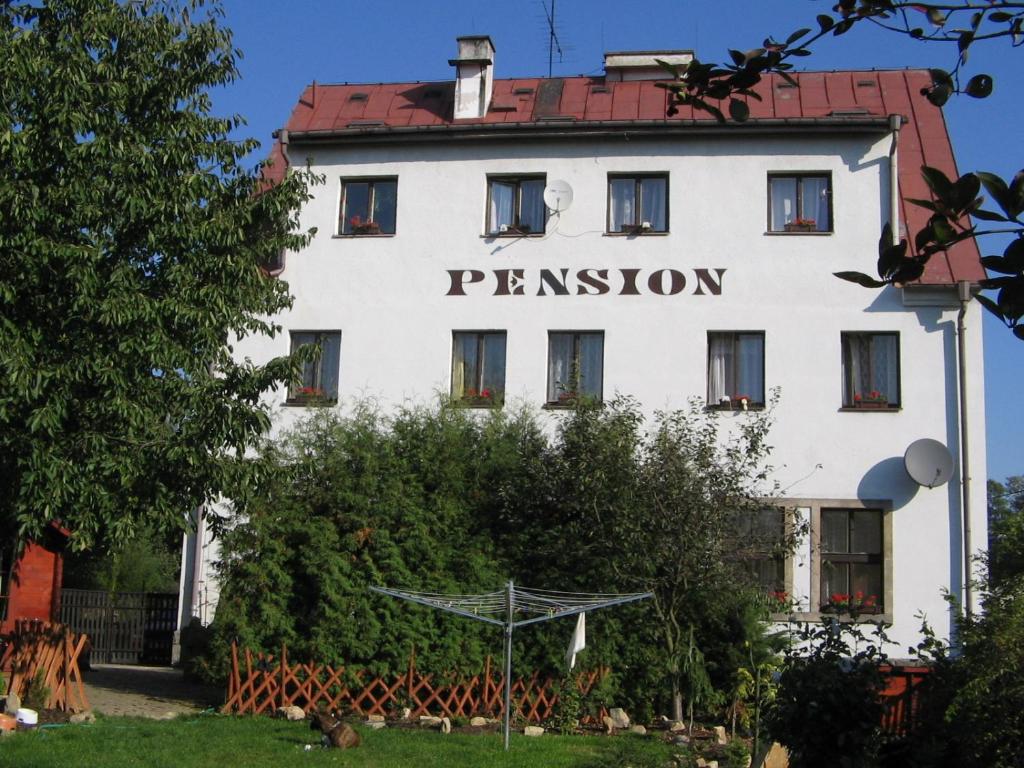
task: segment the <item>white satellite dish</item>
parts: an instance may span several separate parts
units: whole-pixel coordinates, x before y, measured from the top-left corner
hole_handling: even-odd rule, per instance
[[[924,438],[914,442],[906,449],[904,460],[907,473],[919,485],[931,488],[945,484],[951,478],[954,467],[953,458],[945,445],[934,439]]]
[[[556,180],[548,184],[544,190],[543,195],[544,202],[551,211],[559,213],[568,209],[572,203],[573,197],[573,191],[570,185],[566,181],[560,180]]]

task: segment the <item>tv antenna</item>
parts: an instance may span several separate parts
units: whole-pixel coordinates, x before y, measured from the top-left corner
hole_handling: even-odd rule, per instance
[[[551,0],[551,5],[549,11],[547,4],[542,2],[545,13],[549,33],[548,56],[548,77],[552,78],[554,52],[557,50],[559,57],[559,62],[562,62],[564,54],[556,31],[555,22],[555,6],[556,0]]]

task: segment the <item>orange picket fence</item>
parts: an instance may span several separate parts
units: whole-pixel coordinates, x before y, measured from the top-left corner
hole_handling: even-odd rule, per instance
[[[254,654],[248,650],[242,652],[233,644],[227,698],[221,712],[255,714],[272,712],[279,707],[295,705],[307,711],[320,708],[361,715],[398,715],[407,707],[412,718],[424,715],[458,717],[482,716],[499,718],[503,713],[503,673],[496,670],[489,656],[481,673],[468,678],[440,676],[418,672],[412,655],[406,672],[388,677],[323,664],[289,663],[286,645],[279,655]],[[529,722],[542,722],[551,716],[558,701],[557,681],[550,676],[541,677],[535,673],[528,677],[514,680],[511,691],[511,706]],[[608,671],[601,670],[580,673],[577,684],[582,695],[587,695]]]
[[[7,692],[15,692],[24,702],[30,686],[38,675],[50,694],[44,708],[68,711],[84,711],[89,708],[78,661],[89,640],[86,635],[73,633],[65,625],[51,624],[37,620],[18,620],[12,633],[4,637],[0,654],[0,668],[7,682]]]

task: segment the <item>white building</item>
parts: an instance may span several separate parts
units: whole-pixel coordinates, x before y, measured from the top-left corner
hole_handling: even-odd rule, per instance
[[[879,234],[887,221],[910,239],[928,215],[901,198],[928,196],[918,173],[922,163],[956,174],[943,116],[919,93],[931,78],[919,70],[796,74],[800,88],[768,76],[745,124],[720,124],[700,112],[666,117],[666,92],[653,82],[663,74],[653,58],[688,59],[686,51],[607,55],[605,77],[497,80],[490,37],[459,38],[454,82],[309,86],[279,136],[275,173],[307,160],[326,180],[302,213],[302,227],[319,230],[307,250],[286,254],[280,274],[297,298],[278,339],[246,339],[236,349],[257,362],[286,353],[290,344],[319,340],[324,355],[307,369],[303,386],[269,394],[279,427],[293,422],[309,398],[428,402],[440,391],[484,408],[519,399],[557,412],[577,391],[599,397],[632,394],[650,411],[683,406],[693,396],[707,397],[708,407],[761,407],[773,387],[782,389],[772,440],[778,480],[795,515],[810,523],[810,535],[777,575],[805,618],[814,618],[833,593],[869,595],[902,646],[917,639],[920,611],[944,635],[950,628],[942,588],[961,594],[964,562],[961,476],[935,488],[919,487],[904,469],[904,452],[916,439],[933,438],[961,457],[958,385],[958,282],[983,278],[973,242],[933,258],[919,284],[871,291],[833,277],[841,269],[874,273]],[[969,518],[976,548],[986,541],[981,321],[977,303],[969,303],[964,317],[970,454]],[[202,553],[196,568],[194,539],[184,557],[182,615],[211,620],[217,592],[208,562],[216,553],[201,531]]]

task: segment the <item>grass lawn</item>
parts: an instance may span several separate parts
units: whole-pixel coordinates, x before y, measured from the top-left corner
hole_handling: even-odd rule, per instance
[[[157,721],[128,718],[100,718],[96,723],[39,729],[0,740],[0,766],[23,768],[78,768],[82,766],[134,766],[187,768],[193,766],[234,766],[280,768],[287,766],[356,766],[364,768],[487,768],[494,766],[513,768],[618,768],[625,766],[660,768],[670,762],[672,749],[654,738],[635,737],[561,736],[547,734],[535,739],[513,733],[510,752],[504,753],[500,734],[440,734],[436,732],[389,729],[377,731],[357,727],[363,742],[359,748],[346,751],[319,749],[319,733],[310,730],[307,723],[261,718],[202,715],[169,721]],[[306,744],[314,744],[312,751],[303,751]]]

